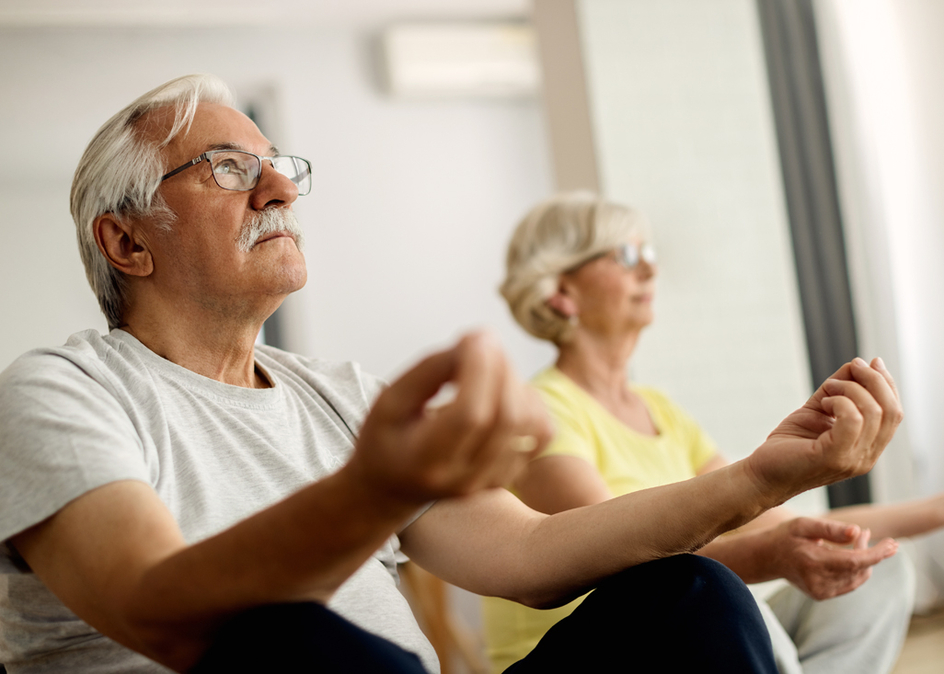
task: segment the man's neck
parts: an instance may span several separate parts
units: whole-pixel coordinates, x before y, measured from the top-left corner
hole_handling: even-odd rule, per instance
[[[229,323],[221,324],[210,321],[203,323],[185,321],[179,318],[166,321],[132,319],[122,328],[159,356],[196,373],[223,383],[248,388],[267,388],[272,385],[256,367],[254,356],[255,341],[261,326],[261,322],[250,325],[237,326]]]

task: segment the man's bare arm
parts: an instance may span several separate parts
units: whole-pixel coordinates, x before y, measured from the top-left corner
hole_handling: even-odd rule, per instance
[[[225,619],[243,609],[260,604],[305,599],[326,602],[336,588],[410,515],[410,507],[377,499],[364,491],[362,484],[341,472],[305,489],[269,509],[212,538],[188,547],[173,517],[150,486],[133,480],[111,483],[79,497],[50,518],[11,539],[13,545],[47,587],[81,618],[109,637],[180,672],[193,665],[209,643],[214,629]]]
[[[549,606],[567,601],[617,571],[648,560],[700,548],[722,532],[738,527],[801,491],[868,471],[892,436],[903,414],[890,376],[879,361],[870,366],[859,360],[842,368],[814,394],[806,406],[789,416],[750,458],[688,481],[630,494],[595,505],[544,516],[518,505],[509,494],[482,493],[462,500],[440,502],[401,534],[404,550],[422,566],[456,584],[478,593],[507,597],[534,606]]]
[[[171,514],[148,485],[132,481],[113,483],[83,495],[42,523],[14,537],[12,543],[44,583],[79,616],[110,637],[181,672],[197,662],[221,622],[238,611],[259,604],[307,598],[324,602],[419,506],[435,498],[469,493],[504,483],[546,443],[551,428],[538,400],[515,379],[495,341],[480,334],[463,339],[455,348],[427,358],[387,389],[378,399],[364,425],[353,458],[343,469],[205,541],[187,546]],[[424,407],[444,382],[452,382],[458,391],[455,400],[431,416]]]

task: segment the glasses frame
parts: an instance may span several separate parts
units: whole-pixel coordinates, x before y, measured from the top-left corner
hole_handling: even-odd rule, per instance
[[[615,260],[624,269],[631,271],[637,268],[643,262],[651,266],[656,264],[657,258],[655,248],[651,243],[645,242],[640,244],[627,243],[608,250],[597,253],[566,269],[563,273],[567,274],[575,272],[584,266],[611,253],[616,253]],[[631,256],[627,253],[631,249],[635,249],[635,254]],[[635,262],[630,262],[634,256]]]
[[[309,179],[308,189],[303,192],[299,189],[299,196],[307,196],[311,191],[311,182],[310,178],[312,174],[311,164],[309,160],[293,155],[279,155],[275,157],[267,157],[243,150],[229,149],[216,149],[207,151],[165,174],[160,178],[162,182],[204,161],[209,164],[214,181],[220,188],[229,191],[251,191],[257,187],[262,173],[262,162],[267,160],[275,169],[274,160],[279,159],[290,159],[299,160],[307,166]],[[211,157],[220,153],[239,153],[255,157],[258,163],[258,169],[253,186],[243,189],[229,188],[220,184],[212,164]]]

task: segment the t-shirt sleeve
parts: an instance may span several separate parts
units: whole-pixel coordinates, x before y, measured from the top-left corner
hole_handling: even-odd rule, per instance
[[[710,460],[716,456],[718,452],[717,447],[714,442],[696,421],[682,408],[662,393],[647,388],[644,394],[648,400],[650,406],[656,410],[666,428],[673,434],[687,451],[690,464],[696,473]]]
[[[149,482],[149,473],[133,423],[112,392],[76,363],[53,353],[32,352],[20,358],[0,375],[0,530],[0,542],[49,517],[71,501],[92,489],[117,480],[132,479]],[[9,560],[9,554],[0,554],[0,565]]]

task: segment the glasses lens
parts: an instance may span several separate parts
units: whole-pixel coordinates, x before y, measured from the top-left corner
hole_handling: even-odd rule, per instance
[[[620,264],[627,269],[635,269],[642,260],[651,265],[656,262],[656,255],[654,247],[650,243],[645,243],[641,245],[631,244],[625,244],[617,249],[617,259]]]
[[[640,258],[648,264],[651,265],[657,263],[657,256],[656,251],[653,245],[645,242],[640,248],[639,251]]]
[[[244,191],[252,190],[257,184],[261,169],[261,162],[259,158],[252,154],[236,151],[221,151],[210,154],[210,161],[214,177],[217,183],[221,188],[229,190]]]
[[[624,267],[628,269],[633,269],[638,265],[640,257],[639,247],[634,244],[625,244],[617,249],[617,261]]]
[[[300,197],[309,194],[312,185],[311,172],[311,166],[308,160],[299,157],[291,156],[279,156],[272,159],[273,166],[277,171],[288,178],[297,185]]]

